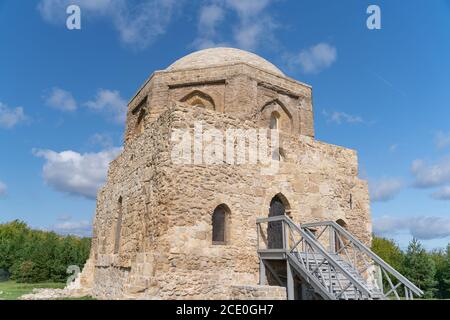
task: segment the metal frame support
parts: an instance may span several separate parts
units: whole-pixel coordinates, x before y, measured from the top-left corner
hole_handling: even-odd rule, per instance
[[[290,265],[289,260],[287,260],[287,265],[286,263],[287,269],[287,296],[288,300],[293,300],[295,299],[294,290],[294,279],[293,272]]]
[[[260,218],[256,220],[257,230],[261,231],[261,223],[277,222],[283,224],[281,229],[283,244],[283,248],[271,248],[263,249],[258,246],[259,262],[259,281],[260,285],[267,285],[268,281],[266,272],[270,272],[281,286],[286,285],[287,299],[294,300],[297,293],[301,297],[310,296],[310,289],[325,299],[348,299],[347,291],[354,291],[349,299],[376,299],[387,298],[392,292],[398,300],[402,294],[398,290],[403,285],[405,290],[404,297],[408,300],[414,299],[414,295],[422,296],[423,292],[374,253],[365,245],[338,224],[332,221],[304,224],[298,227],[288,216],[277,216],[268,218]],[[367,280],[374,279],[361,279],[353,273],[361,275],[373,266],[379,268],[377,285],[369,288]],[[269,260],[286,260],[286,281],[280,279],[277,274],[267,262]],[[346,254],[338,259],[337,255],[343,250],[334,253],[336,241],[340,241]],[[320,235],[325,234],[328,228],[329,248],[319,241]],[[301,278],[301,291],[296,291],[294,271]],[[323,228],[317,237],[312,235],[308,228]],[[348,245],[354,251],[354,259],[349,258],[345,249]],[[383,277],[389,284],[390,288],[389,292],[384,292]],[[362,272],[359,268],[357,258],[366,265]],[[342,285],[339,277],[343,277],[348,284]],[[394,287],[391,276],[396,278],[398,282]],[[333,279],[333,273],[339,287],[332,283]],[[322,271],[321,266],[328,266],[328,270]],[[324,277],[323,273],[328,271],[329,278]],[[340,237],[348,240],[345,244]],[[350,265],[351,269],[347,269],[346,264]]]
[[[262,258],[260,258],[259,261],[259,285],[264,286],[267,284],[266,267]]]
[[[336,233],[333,228],[329,228],[329,252],[332,253],[336,253]]]

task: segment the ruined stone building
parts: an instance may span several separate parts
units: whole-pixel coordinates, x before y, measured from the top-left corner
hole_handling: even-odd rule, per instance
[[[286,284],[292,276],[286,274],[285,260],[275,261],[267,271],[258,253],[259,239],[256,219],[277,216],[286,216],[297,225],[325,221],[337,222],[364,244],[369,245],[371,240],[371,223],[367,183],[358,177],[358,159],[355,151],[315,140],[312,91],[310,86],[289,77],[268,61],[252,53],[232,48],[216,48],[195,52],[180,59],[164,70],[154,72],[129,102],[123,151],[110,165],[106,184],[98,194],[91,253],[81,276],[81,282],[95,297],[106,299],[227,299],[253,298],[286,299]],[[192,130],[201,121],[203,129],[214,128],[219,130],[269,128],[278,130],[280,139],[277,157],[279,169],[275,175],[262,174],[259,164],[178,164],[172,160],[173,143],[172,134],[176,129]],[[305,291],[314,292],[314,281],[300,271],[294,277],[296,297],[305,296]],[[319,229],[310,228],[310,236],[316,235]],[[269,242],[280,236],[269,234]],[[301,281],[304,292],[299,294]]]

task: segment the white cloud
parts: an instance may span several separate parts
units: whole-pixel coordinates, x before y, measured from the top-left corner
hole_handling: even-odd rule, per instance
[[[184,1],[178,0],[147,0],[133,7],[131,7],[128,3],[121,7],[121,11],[115,17],[115,23],[116,27],[119,31],[121,40],[126,44],[134,45],[138,48],[145,48],[155,40],[159,36],[163,35],[172,19],[175,9]]]
[[[398,144],[393,144],[389,146],[389,151],[392,153],[396,152],[398,148]]]
[[[351,124],[358,124],[365,123],[365,122],[362,117],[345,113],[345,112],[334,111],[330,113],[323,109],[322,113],[326,118],[328,122],[332,122],[338,124],[346,123]]]
[[[249,50],[255,50],[259,45],[265,41],[270,41],[273,36],[273,32],[277,25],[273,21],[272,17],[265,11],[273,1],[269,0],[227,0],[226,2],[227,6],[236,12],[239,17],[239,24],[233,29],[234,39],[238,47]]]
[[[432,197],[437,200],[450,200],[450,186],[445,186],[440,189],[432,194]]]
[[[201,7],[200,12],[198,24],[198,35],[193,44],[198,49],[202,49],[223,46],[227,46],[227,43],[217,43],[213,40],[217,33],[217,29],[218,25],[224,20],[225,14],[225,9],[217,4],[212,4]]]
[[[237,11],[238,14],[244,19],[248,19],[251,17],[259,15],[272,1],[270,0],[226,0],[227,4],[232,8]]]
[[[50,90],[50,91],[44,98],[46,105],[55,109],[63,111],[69,111],[69,112],[77,110],[77,105],[76,101],[71,93],[65,90],[55,87]]]
[[[113,140],[111,136],[111,135],[104,133],[96,133],[90,137],[88,142],[89,142],[90,145],[99,146],[103,147],[101,148],[109,149],[113,147]]]
[[[6,193],[7,188],[6,184],[1,181],[0,182],[0,197],[5,195]]]
[[[257,48],[262,41],[261,38],[265,36],[264,32],[266,24],[258,23],[248,23],[248,24],[237,27],[235,30],[234,38],[238,47],[248,50],[253,50]]]
[[[234,46],[248,50],[255,50],[263,43],[272,42],[274,38],[273,33],[277,26],[267,9],[273,0],[218,0],[207,4],[200,8],[198,27],[198,35],[193,44],[199,49],[221,46]],[[233,23],[234,26],[230,32],[231,38],[226,41],[222,39],[218,39],[217,28],[224,19],[228,12],[234,13],[237,17],[237,23]]]
[[[67,17],[65,9],[70,4],[75,4],[80,6],[83,18],[103,18],[110,21],[118,32],[122,42],[135,48],[142,49],[148,46],[159,36],[163,35],[174,16],[176,9],[182,5],[184,1],[180,0],[145,0],[140,2],[123,0],[39,0],[38,9],[43,19],[50,23],[59,24],[63,24]]]
[[[6,105],[1,102],[0,103],[0,128],[10,129],[17,125],[19,123],[26,120],[26,117],[24,111],[22,107],[10,108]]]
[[[400,191],[404,185],[401,179],[395,178],[385,178],[375,181],[371,181],[369,185],[371,200],[375,202],[385,202],[390,200],[394,198]]]
[[[95,199],[97,191],[105,182],[109,163],[118,156],[122,149],[120,148],[112,148],[96,153],[89,153],[81,154],[77,152],[71,151],[56,152],[51,150],[32,150],[35,156],[44,158],[46,161],[43,168],[43,176],[45,183],[58,191],[64,192],[69,194],[82,196],[91,199]]]
[[[437,148],[442,149],[446,147],[450,146],[450,131],[449,133],[445,133],[441,131],[436,134],[435,141]]]
[[[411,171],[415,178],[415,186],[421,188],[427,188],[441,186],[449,182],[450,182],[450,157],[446,157],[431,165],[427,164],[424,160],[419,159],[414,161],[411,166]]]
[[[337,59],[337,49],[329,44],[323,42],[306,49],[302,50],[299,54],[292,56],[288,57],[288,63],[291,69],[294,69],[298,67],[306,74],[316,74],[331,66]]]
[[[78,221],[74,221],[70,215],[65,215],[57,219],[57,223],[51,226],[50,229],[59,234],[66,235],[74,235],[82,237],[90,237],[92,234],[92,227],[91,223],[85,220]]]
[[[97,93],[95,99],[87,102],[84,105],[91,109],[95,111],[102,112],[111,120],[117,123],[124,123],[126,118],[127,108],[127,103],[120,95],[119,91],[114,90],[108,90],[100,89]]]
[[[382,236],[389,236],[397,234],[403,231],[406,231],[414,237],[421,240],[442,239],[450,236],[450,218],[442,217],[434,217],[430,216],[414,217],[397,218],[386,216],[373,220],[373,229],[375,234]]]
[[[225,10],[221,7],[215,4],[211,4],[213,5],[208,5],[201,8],[199,21],[198,25],[199,31],[207,35],[215,35],[216,31],[217,24],[223,21],[225,14]]]

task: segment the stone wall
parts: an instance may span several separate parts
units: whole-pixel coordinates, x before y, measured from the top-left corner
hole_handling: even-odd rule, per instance
[[[245,300],[249,299],[254,300],[286,300],[286,290],[284,287],[270,286],[232,286],[231,291],[230,298],[233,300]]]
[[[256,235],[256,218],[267,216],[271,198],[280,193],[288,200],[289,215],[298,223],[343,219],[352,233],[365,243],[369,243],[371,228],[367,184],[358,178],[357,156],[355,151],[315,141],[311,136],[283,134],[280,140],[284,155],[278,175],[261,175],[261,166],[220,164],[212,165],[175,165],[170,158],[173,146],[170,142],[172,129],[193,128],[195,123],[201,122],[205,130],[212,128],[223,130],[231,128],[254,129],[260,126],[257,119],[242,119],[235,115],[182,105],[171,104],[152,121],[146,121],[144,133],[128,141],[122,154],[111,164],[106,186],[99,192],[89,272],[82,271],[91,282],[93,294],[99,298],[196,299],[228,299],[244,297],[246,293],[270,297],[273,293],[255,293],[251,290],[225,289],[234,286],[254,286],[258,280],[258,265]],[[211,214],[219,204],[226,204],[230,210],[229,237],[225,245],[212,245]],[[122,223],[119,251],[114,251],[120,198],[122,198]],[[354,205],[351,209],[348,201],[351,193]]]
[[[197,90],[205,93],[214,99],[217,112],[229,114],[243,120],[254,120],[266,105],[274,101],[283,106],[291,114],[293,123],[292,134],[299,134],[314,137],[314,130],[312,100],[312,88],[298,81],[259,69],[241,62],[241,64],[174,71],[158,71],[154,73],[129,103],[125,141],[128,142],[136,137],[134,129],[139,115],[136,108],[146,108],[148,115],[144,121],[153,122],[174,102],[181,101],[186,95]]]

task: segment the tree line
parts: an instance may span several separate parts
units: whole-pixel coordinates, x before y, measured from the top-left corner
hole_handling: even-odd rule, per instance
[[[377,237],[373,237],[372,249],[377,255],[410,280],[424,292],[424,298],[450,299],[450,243],[446,249],[426,251],[422,244],[415,238],[410,242],[406,251],[402,251],[393,240]]]
[[[37,230],[33,230],[23,222],[17,220],[12,222],[0,225],[0,278],[6,276],[18,282],[33,283],[48,281],[65,282],[68,277],[67,268],[72,265],[76,265],[82,268],[89,256],[91,239],[72,236],[62,236],[52,232]],[[372,250],[384,260],[425,292],[425,298],[450,299],[450,245],[444,250],[426,251],[420,242],[415,239],[411,241],[406,251],[402,251],[394,241],[374,236],[372,246]]]
[[[60,282],[65,282],[68,277],[67,268],[72,265],[77,265],[81,269],[89,256],[91,239],[72,236],[62,236],[53,232],[33,230],[25,223],[17,220],[9,223],[0,224],[0,274],[18,282],[27,283],[35,283],[47,281]]]

